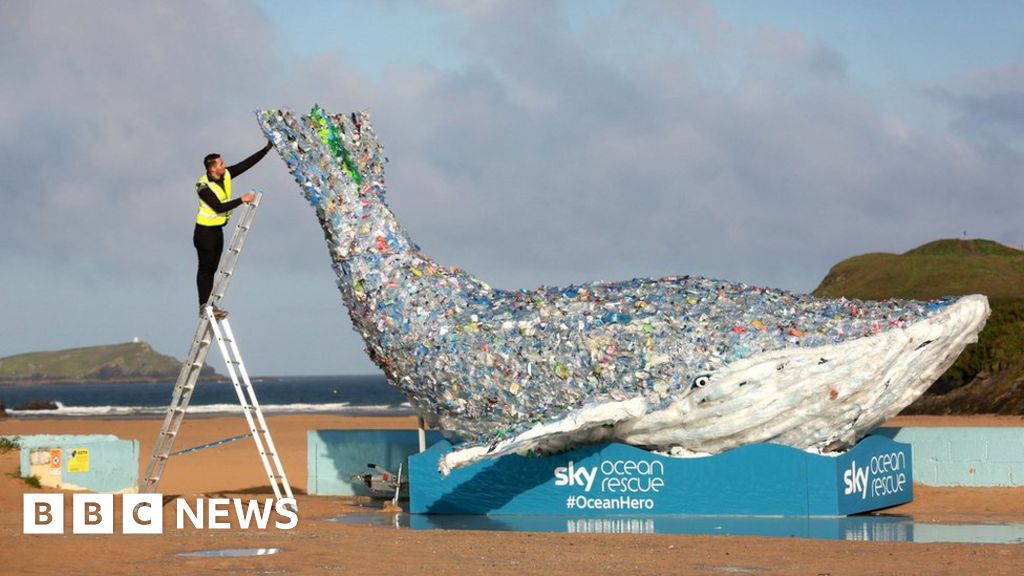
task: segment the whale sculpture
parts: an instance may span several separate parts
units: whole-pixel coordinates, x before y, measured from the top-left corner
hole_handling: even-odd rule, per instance
[[[385,203],[384,155],[366,114],[332,115],[317,106],[306,116],[287,110],[258,110],[258,121],[288,166],[322,225],[342,298],[372,360],[430,424],[464,440],[438,464],[442,472],[486,458],[511,453],[550,453],[593,442],[617,441],[678,455],[715,454],[747,443],[772,442],[820,452],[843,450],[915,400],[951,365],[966,345],[975,341],[989,314],[987,298],[977,295],[928,301],[822,299],[783,291],[693,276],[507,291],[495,289],[463,270],[443,266],[421,253]]]

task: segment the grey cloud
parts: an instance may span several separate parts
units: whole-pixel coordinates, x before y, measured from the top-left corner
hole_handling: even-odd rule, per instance
[[[1024,92],[1024,63],[1017,62],[1003,67],[979,71],[941,86],[934,86],[924,91],[927,97],[945,107],[951,114],[950,127],[953,132],[983,148],[989,154],[1003,157],[1007,161],[1024,156]]]
[[[443,165],[450,183],[441,212],[431,202],[438,198],[392,167],[392,203],[429,252],[503,284],[526,287],[542,283],[674,273],[703,273],[804,290],[811,289],[834,261],[864,250],[902,250],[937,237],[955,235],[963,227],[1010,242],[1009,229],[977,204],[982,197],[1000,206],[1009,201],[1000,178],[1014,167],[989,165],[978,151],[940,135],[891,128],[889,119],[849,86],[813,83],[814,77],[845,74],[842,55],[794,36],[791,49],[770,54],[749,53],[749,68],[788,68],[788,74],[774,80],[769,72],[729,88],[705,84],[687,72],[697,67],[682,56],[670,66],[626,70],[587,52],[556,22],[502,27],[523,15],[492,12],[475,18],[464,41],[485,59],[499,64],[498,74],[454,77],[437,71],[430,84],[447,110],[430,109],[424,142],[444,142],[444,151],[404,148],[403,137],[378,130],[400,164],[408,153],[428,159],[422,165]],[[531,107],[514,97],[523,90],[550,93],[559,107]],[[464,126],[460,112],[466,108],[487,121]],[[486,85],[487,98],[470,102],[471,84]],[[388,107],[414,109],[412,105],[389,101]],[[445,174],[434,174],[430,180],[444,183]]]
[[[506,288],[674,274],[700,274],[790,289],[811,290],[833,262],[859,252],[905,249],[961,230],[1019,245],[1012,209],[1020,204],[1008,183],[1022,180],[1024,168],[1010,157],[992,157],[959,135],[916,130],[886,116],[847,79],[845,58],[828,47],[795,35],[770,55],[723,23],[706,3],[697,11],[645,2],[625,3],[625,11],[577,32],[564,23],[555,3],[477,3],[456,5],[452,41],[471,50],[463,68],[454,71],[426,64],[391,67],[372,79],[358,73],[345,54],[322,55],[305,61],[282,63],[251,30],[225,41],[218,60],[226,70],[220,88],[208,88],[208,29],[185,9],[180,17],[143,4],[132,17],[176,32],[144,35],[126,24],[108,26],[127,45],[146,40],[162,48],[125,64],[105,63],[106,40],[80,32],[76,52],[89,63],[91,77],[81,81],[84,102],[68,95],[78,89],[65,53],[40,54],[36,72],[0,50],[0,63],[31,77],[22,93],[0,84],[0,97],[13,102],[15,112],[0,111],[0,127],[20,140],[0,143],[0,186],[11,209],[0,212],[0,261],[28,257],[48,263],[70,258],[66,291],[100,276],[90,293],[110,307],[108,270],[124,280],[131,305],[171,351],[179,349],[192,326],[191,186],[202,153],[213,145],[230,160],[239,159],[261,143],[249,110],[267,105],[306,108],[316,101],[334,111],[369,109],[388,156],[389,204],[426,254]],[[266,188],[268,194],[232,293],[232,313],[250,322],[246,344],[271,363],[258,373],[360,372],[370,370],[337,296],[318,225],[278,158],[267,158],[241,182]],[[633,40],[600,32],[659,30],[647,52],[596,49],[595,37],[609,44]],[[19,54],[49,45],[30,30],[0,24]],[[741,59],[742,77],[715,74],[718,58]],[[241,17],[238,4],[224,3],[209,6],[219,18]],[[56,179],[34,178],[29,169],[45,157]],[[249,15],[248,28],[269,36],[271,24]],[[983,126],[982,116],[962,114],[967,127]],[[104,335],[131,325],[114,322]],[[0,351],[11,349],[12,341],[0,339]],[[715,29],[702,35],[700,21]]]
[[[13,4],[0,24],[0,36],[7,37],[10,49],[0,52],[0,65],[20,80],[1,84],[0,97],[6,110],[1,130],[11,138],[4,146],[3,172],[16,175],[3,184],[8,203],[0,218],[6,248],[28,245],[43,253],[88,253],[98,267],[139,266],[169,254],[164,247],[177,219],[167,217],[175,210],[193,210],[194,199],[188,197],[188,176],[200,172],[197,151],[213,143],[239,155],[259,146],[259,137],[246,120],[247,137],[237,127],[238,108],[246,93],[258,90],[270,52],[251,39],[269,36],[269,27],[236,2],[179,4],[131,3],[104,10],[88,3],[34,2]]]
[[[806,65],[811,72],[820,76],[845,78],[847,65],[845,57],[840,53],[826,45],[819,43],[810,51],[806,58]]]

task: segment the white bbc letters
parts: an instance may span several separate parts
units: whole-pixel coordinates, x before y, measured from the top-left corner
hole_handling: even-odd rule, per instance
[[[208,528],[213,529],[227,529],[231,528],[230,522],[219,520],[222,518],[229,518],[231,502],[228,498],[212,498],[208,500]]]
[[[72,517],[73,533],[78,534],[113,534],[114,499],[112,494],[77,494],[73,495]]]
[[[241,529],[248,530],[253,523],[253,529],[266,530],[273,513],[284,519],[273,522],[276,529],[287,530],[295,528],[298,523],[297,504],[294,498],[268,499],[247,502],[245,507],[241,498],[198,498],[194,509],[183,497],[176,500],[176,526],[178,530],[185,529],[186,517],[196,529],[230,529],[233,525],[231,520],[233,515]],[[77,534],[114,534],[115,495],[107,493],[77,493],[72,495],[72,533]],[[162,534],[164,530],[163,508],[164,504],[162,494],[122,494],[121,534]],[[64,494],[25,493],[23,497],[23,534],[64,534]]]
[[[124,494],[122,498],[122,533],[129,534],[163,534],[163,509],[162,494]]]
[[[50,494],[24,493],[23,498],[23,534],[64,534],[64,499],[63,494]]]

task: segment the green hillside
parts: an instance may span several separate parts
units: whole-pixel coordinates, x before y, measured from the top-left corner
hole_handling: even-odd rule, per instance
[[[175,380],[179,373],[182,362],[156,352],[147,342],[138,342],[87,347],[53,351],[35,352],[0,358],[0,384],[43,382],[50,383],[73,382]],[[203,376],[215,376],[213,369],[206,365],[202,372]]]
[[[981,293],[995,301],[1024,299],[1024,252],[998,243],[986,240],[938,240],[899,255],[886,253],[871,253],[853,257],[836,264],[813,293],[818,296],[875,299],[890,297],[925,299],[945,296]]]
[[[989,297],[992,314],[977,343],[968,347],[953,366],[936,382],[925,396],[908,409],[908,413],[985,413],[1024,414],[1024,252],[989,240],[966,240],[946,239],[929,243],[902,254],[872,253],[853,257],[836,264],[812,294],[818,296],[866,299],[899,298],[927,299],[953,295],[984,294]]]

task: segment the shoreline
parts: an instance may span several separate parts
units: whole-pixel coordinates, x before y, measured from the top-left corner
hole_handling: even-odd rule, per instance
[[[129,377],[113,379],[98,379],[94,380],[77,378],[71,379],[42,379],[38,380],[30,379],[0,380],[0,386],[9,386],[21,388],[26,387],[56,385],[62,386],[67,385],[90,385],[113,384],[119,385],[126,384],[175,384],[179,375],[175,374],[170,376],[150,377]],[[201,376],[197,382],[230,381],[228,377],[219,375],[211,377]]]
[[[6,415],[0,416],[0,423],[6,420],[19,421],[31,421],[42,420],[63,421],[79,419],[86,420],[164,420],[166,413],[166,409],[160,409],[159,412],[128,414],[71,414],[63,415],[55,413],[20,414],[8,408]],[[380,409],[372,408],[364,410],[354,407],[351,411],[343,410],[296,412],[298,411],[280,411],[268,410],[262,406],[264,417],[311,416],[331,416],[341,418],[401,418],[409,416],[415,417],[415,412],[410,408],[403,410],[392,408]],[[238,418],[244,418],[240,407],[237,412],[189,412],[185,419]]]
[[[85,384],[89,385],[142,383],[151,384],[155,383],[170,384],[175,384],[180,374],[176,373],[171,375],[157,377],[149,376],[109,378],[100,379],[58,378],[35,380],[30,378],[0,379],[0,386],[14,386],[19,387],[37,385],[62,385]],[[377,377],[384,379],[383,374],[331,374],[327,375],[287,375],[283,376],[267,375],[249,375],[252,382],[271,379],[280,380],[295,379],[336,378],[370,378]],[[211,376],[203,375],[199,377],[198,382],[218,382],[231,383],[230,377],[226,375],[215,374]]]

